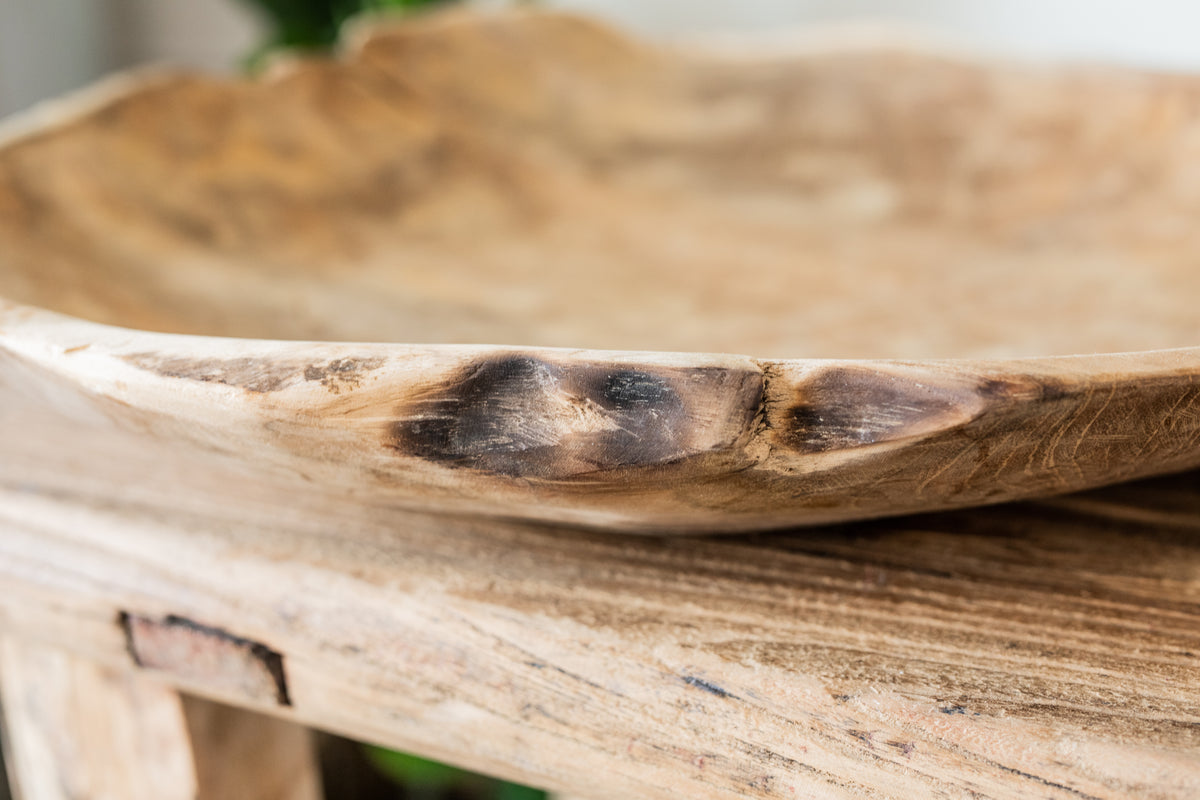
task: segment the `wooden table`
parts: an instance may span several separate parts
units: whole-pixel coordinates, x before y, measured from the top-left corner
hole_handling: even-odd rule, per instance
[[[4,631],[3,692],[12,771],[27,800],[66,797],[315,797],[318,789],[305,736],[257,712],[587,798],[880,797],[1188,798],[1200,794],[1200,478],[1193,473],[1040,502],[777,534],[661,539],[408,513],[321,491],[292,495],[209,469],[163,468],[155,453],[125,451],[93,429],[74,428],[51,409],[23,409],[21,430],[0,467],[0,625]]]

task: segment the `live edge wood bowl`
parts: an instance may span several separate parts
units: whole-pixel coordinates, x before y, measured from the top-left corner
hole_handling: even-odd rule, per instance
[[[577,17],[524,11],[446,14],[373,27],[336,59],[295,60],[256,80],[159,73],[125,78],[7,124],[0,152],[0,406],[2,440],[62,449],[65,470],[75,447],[121,454],[157,448],[160,464],[221,462],[248,481],[343,502],[576,523],[629,531],[702,532],[774,527],[982,504],[1080,489],[1200,465],[1200,195],[1200,79],[1107,68],[986,63],[899,46],[700,49],[653,47]],[[59,414],[70,437],[29,423],[35,414]]]

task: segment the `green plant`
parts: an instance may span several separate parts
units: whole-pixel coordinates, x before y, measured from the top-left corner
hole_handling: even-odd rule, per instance
[[[342,24],[350,17],[365,11],[404,11],[451,2],[451,0],[242,0],[258,10],[266,19],[270,28],[267,38],[248,58],[248,63],[253,67],[267,54],[278,49],[324,50],[333,46],[338,39]]]
[[[406,790],[406,797],[412,800],[439,800],[450,797],[465,797],[492,800],[545,800],[546,794],[542,791],[460,770],[450,766],[387,749],[368,746],[366,752],[369,761],[379,771]]]

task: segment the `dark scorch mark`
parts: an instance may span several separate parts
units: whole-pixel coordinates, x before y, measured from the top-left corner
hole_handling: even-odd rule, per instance
[[[859,447],[927,434],[959,426],[973,419],[982,407],[982,399],[975,387],[950,384],[936,376],[918,376],[869,368],[831,367],[805,380],[799,389],[797,402],[784,413],[780,437],[786,445],[800,452],[811,453]]]
[[[698,421],[713,425],[701,403],[717,404],[732,391],[737,392],[735,420],[727,409],[717,414],[715,426],[748,427],[761,394],[761,376],[723,367],[678,368],[639,368],[587,363],[560,364],[521,354],[480,360],[429,391],[414,393],[398,410],[398,420],[392,427],[389,445],[397,451],[453,467],[469,468],[506,476],[560,479],[614,469],[662,465],[717,445],[705,439],[713,433],[698,427]]]

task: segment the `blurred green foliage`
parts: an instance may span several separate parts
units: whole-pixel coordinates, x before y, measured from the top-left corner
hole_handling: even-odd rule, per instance
[[[268,38],[247,59],[249,65],[254,66],[267,54],[278,49],[324,50],[332,47],[337,42],[342,24],[349,18],[362,12],[377,11],[404,11],[447,3],[452,0],[242,0],[258,10],[266,19],[270,27]]]
[[[387,749],[367,746],[366,751],[369,763],[404,789],[407,800],[445,800],[463,798],[477,798],[481,800],[545,800],[546,794],[542,791],[460,770],[449,766]]]

